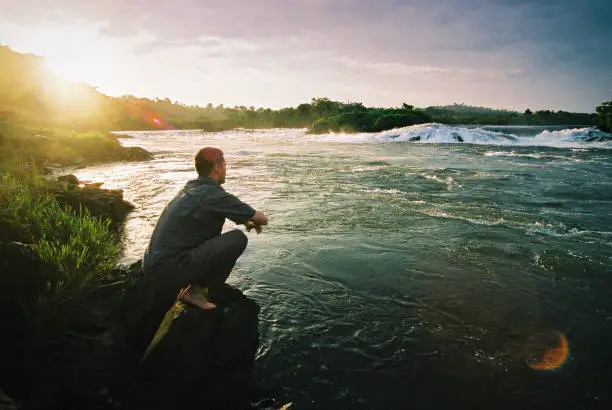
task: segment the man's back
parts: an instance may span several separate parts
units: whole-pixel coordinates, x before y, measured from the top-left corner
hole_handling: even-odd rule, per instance
[[[170,263],[183,252],[187,251],[220,234],[226,217],[239,224],[248,221],[255,213],[254,209],[226,191],[214,180],[208,177],[201,177],[197,179],[189,181],[185,186],[167,206],[162,213],[153,232],[149,245],[144,256],[143,263],[145,270],[151,269],[154,265]]]

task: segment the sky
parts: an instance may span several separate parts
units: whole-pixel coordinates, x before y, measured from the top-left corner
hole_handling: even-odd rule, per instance
[[[318,96],[346,102],[360,101],[368,106],[398,107],[404,102],[420,107],[458,103],[515,110],[548,109],[591,113],[599,103],[612,99],[612,1],[608,0],[295,0],[18,0],[0,0],[0,43],[18,51],[44,56],[50,69],[67,78],[96,86],[103,94],[166,98],[192,105],[219,104],[277,108],[297,105]]]

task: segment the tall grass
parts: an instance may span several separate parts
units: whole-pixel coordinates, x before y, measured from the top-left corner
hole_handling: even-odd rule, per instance
[[[0,182],[0,220],[15,228],[41,259],[56,266],[60,274],[54,282],[46,284],[47,296],[62,298],[104,279],[104,275],[112,268],[121,250],[120,241],[109,227],[110,221],[92,217],[86,210],[63,209],[52,197],[39,194],[37,189],[42,182],[33,175],[30,180],[18,179],[10,175],[2,175]]]

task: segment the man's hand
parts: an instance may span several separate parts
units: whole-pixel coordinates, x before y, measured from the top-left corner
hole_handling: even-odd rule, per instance
[[[254,227],[258,234],[262,232],[263,226],[268,224],[268,220],[264,213],[260,211],[256,211],[252,218],[248,221],[245,224],[247,231],[250,232]]]
[[[247,232],[250,232],[254,227],[258,234],[262,232],[262,226],[254,223],[254,222],[251,221],[247,221],[245,224]]]
[[[255,211],[255,213],[251,219],[249,221],[254,223],[254,224],[262,226],[268,224],[268,220],[264,213],[260,211]]]

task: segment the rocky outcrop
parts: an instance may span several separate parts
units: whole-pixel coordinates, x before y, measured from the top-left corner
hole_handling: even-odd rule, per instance
[[[114,226],[118,226],[125,218],[130,211],[134,209],[134,205],[124,200],[122,190],[112,190],[100,188],[100,184],[81,184],[76,176],[71,174],[61,176],[57,178],[58,184],[50,184],[44,188],[45,192],[53,196],[60,204],[69,206],[73,209],[78,210],[80,206],[86,208],[94,217],[107,218],[111,220]]]
[[[124,147],[123,154],[123,160],[132,161],[144,161],[153,159],[153,155],[146,150],[140,147]]]
[[[122,401],[129,408],[137,406],[159,409],[201,406],[208,409],[224,409],[247,408],[253,391],[252,369],[258,344],[258,322],[259,306],[236,289],[228,286],[209,293],[210,300],[217,304],[217,308],[209,311],[189,306],[176,311],[168,332],[154,348],[144,361],[140,361],[145,350],[151,341],[167,309],[149,305],[153,300],[146,279],[126,296],[117,335],[118,353],[116,363],[120,364],[113,379],[117,382],[112,390],[116,400]],[[150,306],[143,310],[142,306]]]

